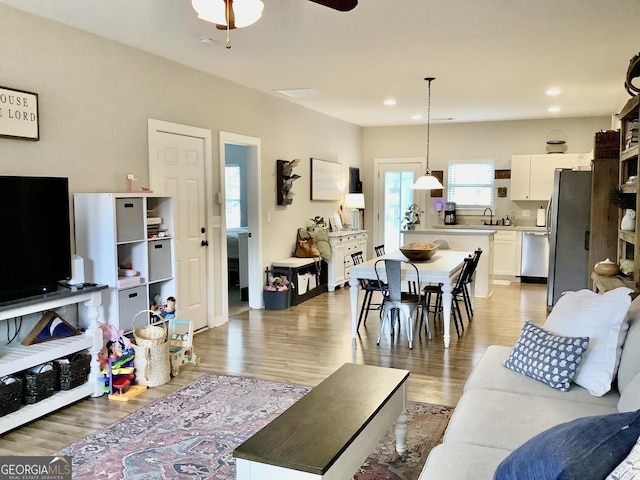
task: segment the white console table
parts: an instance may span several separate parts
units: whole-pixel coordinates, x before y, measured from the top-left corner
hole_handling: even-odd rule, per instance
[[[84,308],[78,308],[80,326],[85,332],[81,335],[68,337],[28,346],[24,346],[16,340],[16,344],[2,345],[0,349],[0,377],[16,373],[46,362],[88,349],[92,357],[90,374],[87,382],[71,390],[57,392],[50,397],[34,404],[23,406],[16,412],[0,417],[0,434],[88,396],[98,397],[103,394],[102,387],[99,383],[100,369],[96,357],[103,345],[102,331],[98,328],[99,308],[101,301],[101,290],[107,286],[94,286],[81,289],[64,289],[44,295],[32,297],[22,300],[0,304],[0,321],[75,304],[82,304]]]
[[[349,282],[351,268],[353,264],[351,255],[356,252],[361,251],[363,254],[363,259],[367,260],[367,247],[368,231],[364,230],[350,230],[329,233],[329,240],[331,251],[331,258],[328,264],[328,291],[334,291],[336,287],[343,286]]]

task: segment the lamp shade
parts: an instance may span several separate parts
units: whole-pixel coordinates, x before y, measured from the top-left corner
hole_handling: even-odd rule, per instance
[[[443,189],[444,187],[436,177],[432,175],[425,174],[417,179],[412,188],[420,190],[430,190]]]
[[[226,4],[228,1],[232,10],[234,21],[232,27],[241,28],[251,25],[256,22],[261,18],[264,5],[261,0],[192,0],[192,6],[197,13],[199,18],[218,25],[227,25]]]
[[[345,198],[345,207],[348,209],[365,209],[365,203],[364,194],[358,193],[352,194],[347,194]]]

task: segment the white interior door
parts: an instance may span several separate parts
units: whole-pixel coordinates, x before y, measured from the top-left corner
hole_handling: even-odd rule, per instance
[[[424,171],[421,159],[377,159],[375,163],[376,173],[375,197],[376,201],[374,215],[376,225],[375,232],[375,245],[384,244],[387,252],[397,250],[400,246],[403,214],[412,203],[422,204],[421,191],[415,191],[411,188],[414,182]]]
[[[210,276],[208,274],[208,234],[206,200],[206,160],[211,150],[211,131],[190,127],[149,120],[150,185],[154,193],[174,196],[176,261],[177,281],[177,304],[178,318],[194,322],[194,328],[199,329],[209,326],[208,315],[209,306],[208,297]]]

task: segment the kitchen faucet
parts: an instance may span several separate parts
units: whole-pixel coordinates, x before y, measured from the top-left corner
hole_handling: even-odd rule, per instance
[[[483,216],[484,216],[486,215],[486,211],[489,210],[490,214],[490,222],[488,225],[493,225],[493,212],[491,208],[489,207],[487,207],[483,212]],[[484,224],[487,225],[486,221],[487,220],[484,220]]]

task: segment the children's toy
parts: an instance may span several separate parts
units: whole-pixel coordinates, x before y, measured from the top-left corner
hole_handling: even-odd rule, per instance
[[[199,361],[193,350],[193,323],[190,321],[177,320],[174,318],[169,319],[169,334],[170,350],[171,372],[173,376],[178,376],[181,366],[187,363],[198,365]]]

